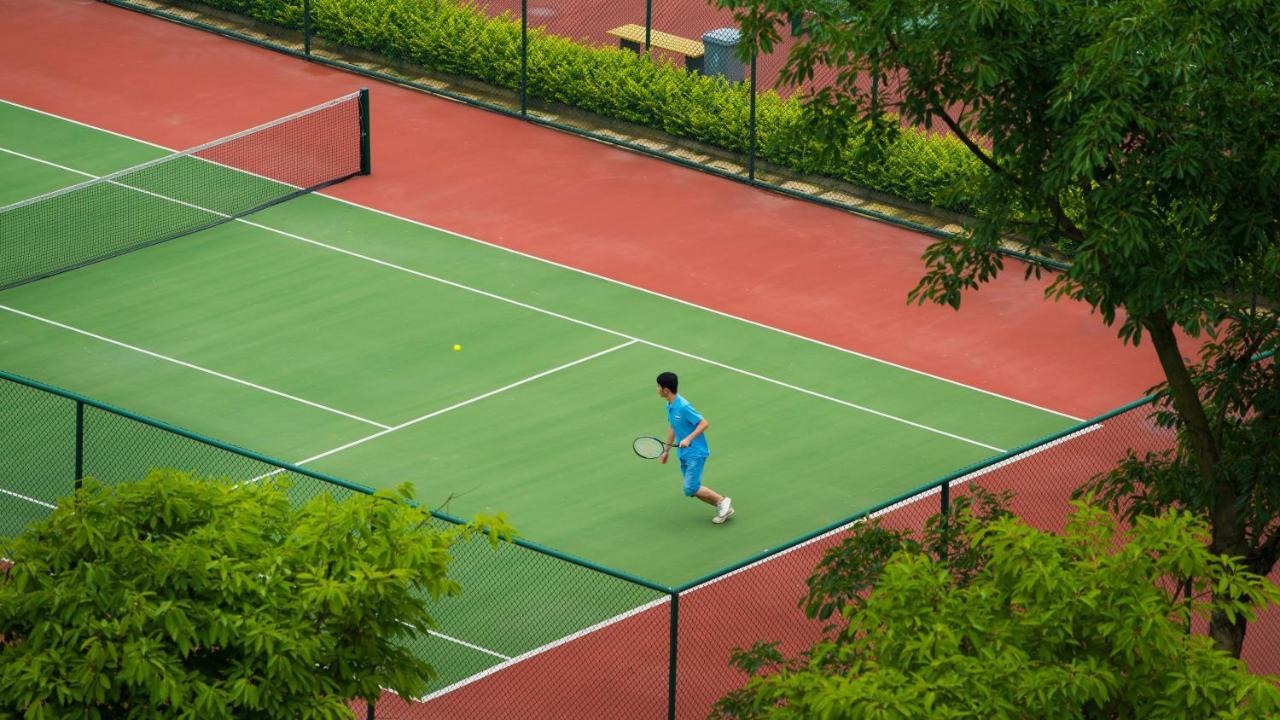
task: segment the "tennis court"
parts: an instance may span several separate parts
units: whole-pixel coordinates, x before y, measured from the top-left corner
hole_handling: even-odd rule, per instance
[[[994,454],[1072,425],[1075,419],[467,238],[319,195],[305,194],[247,217],[0,291],[0,368],[224,441],[374,488],[412,481],[422,501],[456,515],[503,511],[525,538],[605,567],[670,587],[697,578]],[[463,575],[464,596],[440,609],[441,686],[655,601],[657,592],[584,593],[575,573],[543,571],[505,547],[508,575]],[[169,151],[8,103],[0,103],[0,205],[9,205],[165,156]],[[197,162],[156,188],[112,185],[117,198],[100,214],[33,222],[21,237],[23,251],[39,256],[55,243],[143,230],[155,211],[135,206],[138,194],[177,213],[209,209],[202,199],[210,186],[251,194],[285,140],[265,140],[248,173]],[[682,498],[676,470],[633,455],[632,437],[665,432],[665,415],[653,379],[663,369],[679,373],[683,392],[709,418],[712,455],[704,482],[733,497],[738,516],[723,526],[712,525],[710,507]],[[520,615],[530,601],[561,606],[559,627],[495,626],[477,618]],[[39,485],[11,476],[4,485],[33,501],[53,503]]]

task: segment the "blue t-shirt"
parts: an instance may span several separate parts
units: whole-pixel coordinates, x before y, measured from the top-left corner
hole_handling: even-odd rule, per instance
[[[681,396],[677,394],[673,401],[667,404],[667,412],[668,422],[675,432],[675,440],[677,444],[694,431],[703,418],[691,404]],[[694,439],[688,448],[682,448],[677,451],[681,457],[709,457],[709,449],[705,432]]]

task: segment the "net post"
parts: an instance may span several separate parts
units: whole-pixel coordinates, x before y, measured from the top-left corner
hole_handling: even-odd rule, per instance
[[[371,171],[369,97],[367,88],[361,88],[359,92],[360,138],[360,175],[369,175]]]
[[[668,696],[667,720],[675,720],[676,714],[676,693],[678,646],[679,602],[680,593],[674,590],[670,596],[669,651]]]
[[[76,490],[81,489],[84,475],[83,470],[84,424],[84,402],[76,400],[75,433],[74,486]]]
[[[303,24],[304,46],[304,54],[309,58],[311,55],[311,39],[312,35],[311,14],[311,0],[303,0]]]
[[[375,720],[375,702],[366,700],[366,720]]]

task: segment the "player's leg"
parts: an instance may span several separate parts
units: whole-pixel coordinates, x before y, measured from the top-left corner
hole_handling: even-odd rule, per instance
[[[723,499],[723,497],[710,488],[704,485],[699,488],[692,496],[710,505],[718,505]]]
[[[727,496],[717,496],[721,498],[715,504],[716,510],[716,514],[712,521],[717,524],[723,523],[735,514],[735,510],[732,506],[732,499]]]
[[[701,479],[706,458],[702,457],[686,457],[682,456],[679,461],[683,482],[683,488],[685,496],[699,499],[709,504],[715,505],[720,496],[710,489],[702,486]]]
[[[694,497],[716,508],[717,513],[713,520],[717,524],[722,523],[734,514],[730,498],[721,495],[712,489],[701,484],[701,478],[705,464],[706,458],[681,458],[681,467],[684,478],[684,489],[686,496]]]

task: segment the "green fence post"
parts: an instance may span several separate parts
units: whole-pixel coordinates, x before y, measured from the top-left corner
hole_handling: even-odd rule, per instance
[[[521,54],[520,104],[520,111],[522,116],[527,117],[528,77],[527,73],[528,57],[528,9],[527,0],[521,0],[521,31],[522,35]]]
[[[676,695],[678,644],[679,604],[679,592],[671,592],[669,635],[669,666],[668,689],[668,720],[675,720],[676,714]]]
[[[84,428],[84,404],[81,400],[76,402],[75,437],[74,486],[77,491],[82,487],[83,471],[83,450]]]
[[[946,560],[948,555],[949,529],[949,508],[950,502],[949,497],[950,481],[946,481],[940,487],[941,538],[942,542],[940,551],[940,555],[943,560]]]
[[[751,71],[750,86],[749,113],[749,146],[748,169],[748,179],[750,183],[755,183],[755,169],[757,149],[757,116],[756,112],[757,98],[757,54],[753,51],[751,58],[750,73]]]
[[[645,53],[649,53],[651,48],[652,16],[652,0],[646,0],[645,15]]]
[[[309,58],[311,54],[311,38],[312,34],[311,21],[311,5],[310,0],[304,0],[303,5],[303,22],[304,44],[304,54]]]
[[[367,705],[366,720],[375,720],[375,705],[373,701],[367,701]]]
[[[361,88],[359,96],[360,136],[360,175],[367,175],[371,174],[370,114],[368,88]]]
[[[1185,604],[1190,608],[1194,591],[1194,577],[1189,575],[1186,579],[1182,589],[1185,600]],[[1188,613],[1186,628],[1187,633],[1191,634],[1193,630],[1192,623],[1192,614]]]

